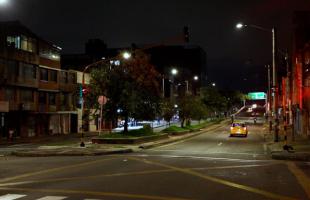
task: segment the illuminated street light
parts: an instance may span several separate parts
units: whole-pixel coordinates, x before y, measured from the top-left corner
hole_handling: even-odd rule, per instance
[[[123,55],[123,58],[127,60],[131,58],[131,54],[128,52],[123,52],[122,57]]]
[[[214,88],[216,85],[216,83],[213,82],[212,85]]]
[[[174,68],[171,70],[171,74],[174,75],[178,74],[178,70]]]
[[[4,6],[8,4],[8,0],[0,0],[0,6]]]
[[[273,78],[272,83],[273,83],[272,88],[273,96],[272,101],[273,109],[272,109],[274,116],[275,127],[274,134],[274,142],[278,142],[279,140],[279,122],[278,103],[278,91],[277,72],[277,64],[276,57],[277,53],[276,42],[276,31],[275,27],[272,27],[271,29],[255,25],[251,24],[247,25],[241,24],[243,23],[238,23],[236,26],[236,28],[241,29],[244,27],[248,27],[246,26],[253,28],[270,33],[271,33],[272,41],[272,75],[273,73],[272,80]]]
[[[245,25],[242,23],[238,23],[237,25],[236,23],[236,28],[239,29],[240,29],[246,26],[247,25]]]
[[[196,81],[200,78],[198,76],[194,76],[193,80],[194,79]]]

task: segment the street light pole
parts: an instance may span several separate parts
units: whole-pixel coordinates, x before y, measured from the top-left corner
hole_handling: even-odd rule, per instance
[[[275,123],[274,130],[274,142],[278,142],[279,140],[279,124],[278,105],[278,90],[277,75],[277,71],[276,64],[277,66],[276,59],[277,54],[276,41],[276,30],[274,26],[271,30],[272,34],[272,70],[273,74],[272,81],[272,89],[273,103],[273,107],[272,112],[273,110],[273,118]],[[266,32],[270,32],[270,29],[269,29],[259,26],[251,24],[247,25],[246,24],[238,23],[236,26],[236,28],[241,29],[248,26],[253,28],[261,30]]]
[[[277,78],[276,59],[276,54],[277,56],[276,47],[276,30],[273,26],[272,31],[272,62],[273,80],[273,110],[275,126],[274,129],[274,142],[278,142],[279,140],[279,123],[278,104],[278,83]]]

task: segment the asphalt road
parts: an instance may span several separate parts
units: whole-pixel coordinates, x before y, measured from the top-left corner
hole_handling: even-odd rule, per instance
[[[256,126],[249,126],[249,134],[247,138],[229,137],[229,125],[206,133],[193,138],[164,146],[129,154],[110,156],[84,157],[56,157],[34,158],[0,157],[0,200],[10,200],[14,199],[23,200],[59,200],[63,199],[70,200],[90,199],[113,200],[141,199],[162,200],[179,200],[188,199],[215,200],[227,199],[232,200],[249,199],[253,200],[272,199],[310,199],[310,163],[277,161],[270,159],[266,153],[262,131],[262,127]]]

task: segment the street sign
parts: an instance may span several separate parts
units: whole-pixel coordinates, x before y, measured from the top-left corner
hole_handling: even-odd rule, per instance
[[[253,93],[248,93],[248,98],[251,100],[261,100],[266,99],[266,93],[262,92],[251,92]]]

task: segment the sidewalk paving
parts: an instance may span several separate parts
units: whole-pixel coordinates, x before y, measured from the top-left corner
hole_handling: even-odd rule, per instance
[[[114,144],[92,144],[89,140],[85,141],[85,147],[79,147],[80,142],[78,141],[69,145],[39,145],[35,147],[16,150],[11,152],[11,154],[16,156],[33,157],[59,156],[94,156],[101,155],[116,154],[136,152],[141,150],[163,145],[175,142],[193,137],[202,133],[205,131],[212,130],[222,126],[224,124],[229,122],[225,120],[218,124],[213,124],[202,130],[195,132],[188,133],[184,135],[178,136],[171,136],[167,139],[160,140],[141,144],[130,145]]]
[[[274,138],[273,134],[268,131],[268,129],[266,129],[268,132],[269,133],[265,133],[265,139],[268,151],[270,154],[272,159],[281,160],[303,161],[310,161],[310,140],[309,138],[305,138],[301,136],[296,135],[294,141],[292,139],[292,134],[291,129],[287,131],[288,138],[287,140],[287,145],[293,148],[292,150],[284,150],[284,145],[286,145],[286,143],[284,139],[284,131],[283,129],[279,131],[279,138],[280,138],[279,142],[274,142]]]

